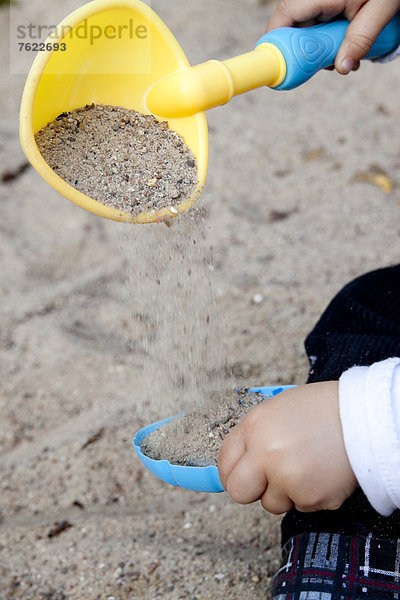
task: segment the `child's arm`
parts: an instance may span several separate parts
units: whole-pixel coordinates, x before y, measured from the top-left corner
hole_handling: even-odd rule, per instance
[[[345,448],[339,414],[338,382],[325,382],[300,386],[286,391],[254,408],[232,431],[223,443],[218,464],[222,484],[235,501],[245,504],[260,499],[264,508],[270,512],[278,514],[288,511],[294,504],[298,510],[307,511],[338,508],[358,485],[349,462]]]
[[[360,61],[368,52],[384,27],[400,9],[400,0],[281,0],[268,22],[267,31],[281,27],[308,24],[313,20],[327,21],[342,13],[350,22],[345,38],[336,57],[335,68],[340,74],[346,74],[357,67]]]

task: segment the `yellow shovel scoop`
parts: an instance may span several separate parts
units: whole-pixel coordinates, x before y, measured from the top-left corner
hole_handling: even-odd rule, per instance
[[[26,156],[42,177],[60,193],[86,210],[106,218],[128,222],[143,223],[155,221],[184,212],[197,200],[205,183],[208,157],[207,126],[204,111],[227,102],[235,95],[265,85],[279,89],[290,89],[301,84],[319,70],[333,63],[348,26],[347,21],[340,20],[304,29],[284,28],[268,33],[259,40],[255,50],[222,62],[213,60],[191,67],[176,39],[157,15],[141,0],[96,0],[81,7],[61,22],[45,43],[45,51],[38,54],[29,73],[22,98],[20,116],[20,141]],[[119,106],[168,120],[169,127],[179,133],[195,156],[198,164],[198,183],[191,197],[172,207],[153,212],[143,212],[135,216],[107,206],[87,196],[68,184],[55,173],[41,156],[35,141],[35,134],[60,114],[92,103]],[[400,44],[400,16],[396,15],[383,31],[367,56],[371,58],[387,54]]]

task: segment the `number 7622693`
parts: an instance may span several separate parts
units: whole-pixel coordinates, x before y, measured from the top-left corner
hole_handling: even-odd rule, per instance
[[[58,42],[53,43],[37,42],[18,42],[19,51],[25,51],[41,52],[48,51],[59,51],[63,52],[66,51],[67,47],[65,42],[58,43]]]

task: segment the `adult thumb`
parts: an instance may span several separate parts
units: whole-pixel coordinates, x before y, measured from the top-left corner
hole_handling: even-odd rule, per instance
[[[345,75],[358,66],[359,62],[369,51],[383,29],[396,13],[398,9],[395,3],[390,3],[390,7],[380,1],[378,2],[372,0],[368,2],[359,10],[351,21],[346,31],[345,37],[340,47],[335,60],[335,67],[338,72]]]

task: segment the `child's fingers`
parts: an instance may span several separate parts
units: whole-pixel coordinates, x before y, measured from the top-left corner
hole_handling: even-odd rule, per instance
[[[235,465],[227,480],[226,489],[229,495],[237,502],[241,504],[247,504],[258,500],[263,494],[267,486],[267,478],[261,464],[257,463],[248,451],[246,452]]]
[[[280,514],[288,512],[294,505],[293,503],[287,495],[271,482],[269,482],[266,492],[263,495],[261,499],[261,503],[264,509],[269,512],[273,514]]]
[[[300,2],[297,0],[283,0],[277,7],[270,18],[267,27],[267,31],[282,27],[288,27],[293,26],[310,21],[315,18],[317,18],[322,21],[329,20],[340,14],[344,10],[345,2],[341,0],[321,0],[317,2],[311,0]]]
[[[218,461],[219,476],[221,483],[225,489],[228,478],[236,464],[244,453],[246,449],[243,435],[242,435],[240,426],[236,426],[229,434],[223,443],[219,454]]]
[[[348,74],[368,52],[384,27],[392,18],[400,7],[400,2],[396,3],[386,3],[381,0],[370,0],[364,3],[358,11],[354,12],[354,7],[345,11],[346,17],[351,21],[347,29],[345,37],[337,54],[335,61],[335,66],[338,72],[342,74]]]

